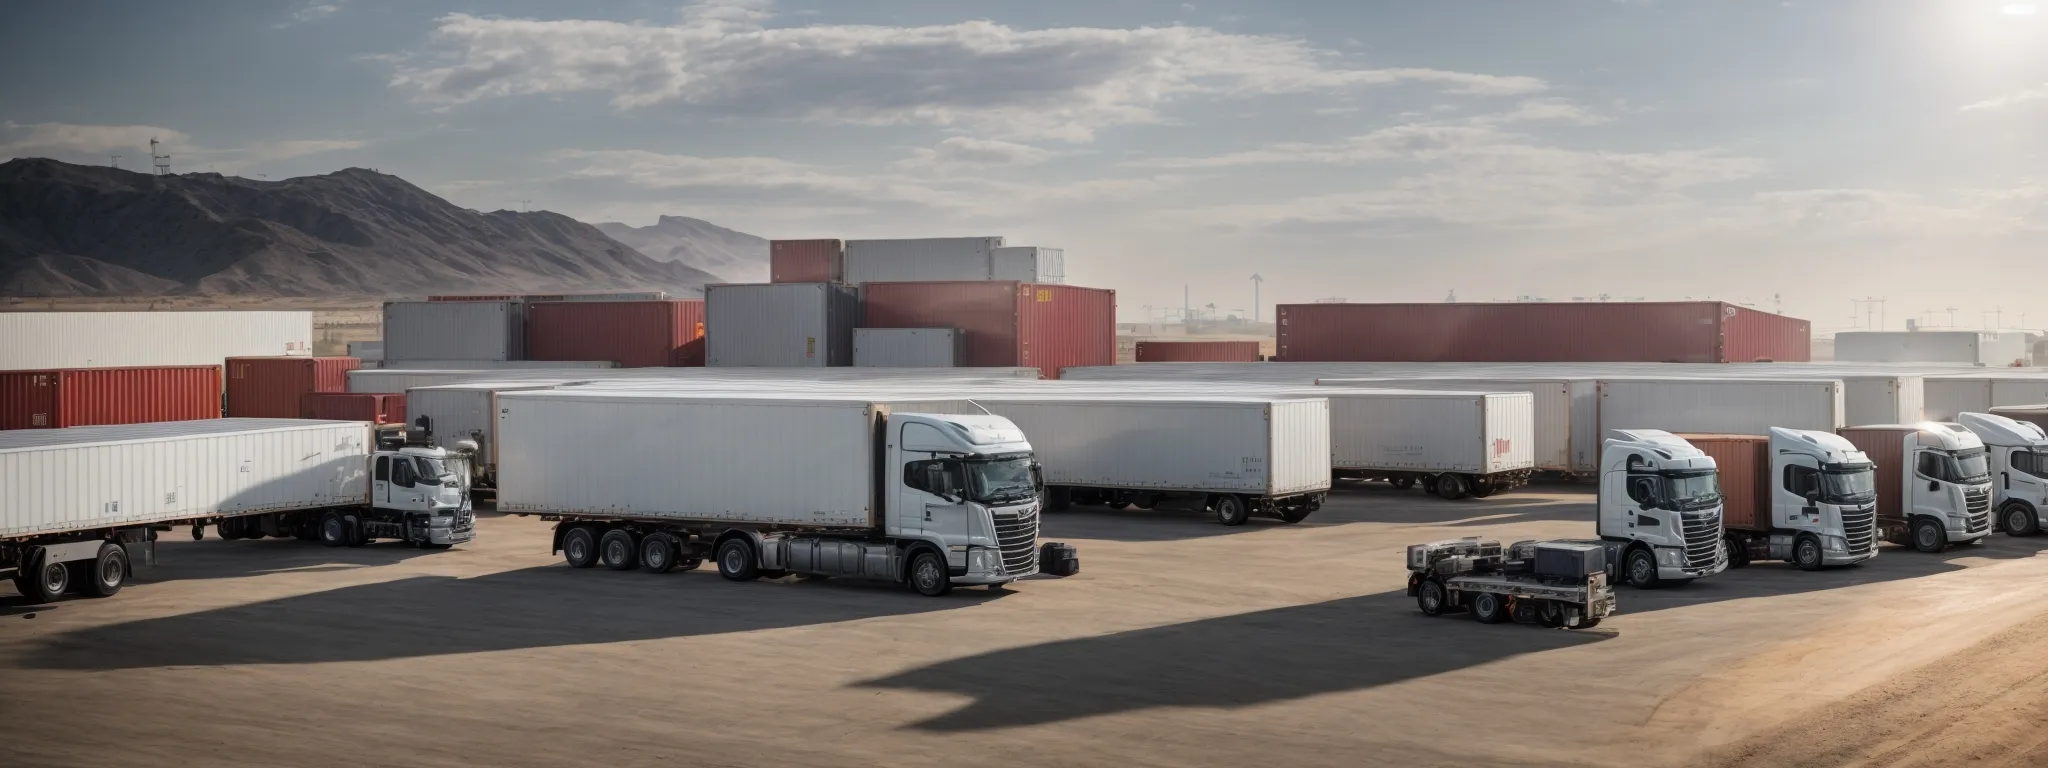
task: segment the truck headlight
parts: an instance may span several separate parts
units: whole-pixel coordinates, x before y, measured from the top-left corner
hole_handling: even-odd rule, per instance
[[[1659,549],[1657,552],[1660,565],[1667,566],[1677,566],[1679,563],[1679,551],[1671,549]]]
[[[1840,536],[1830,535],[1823,538],[1826,551],[1837,553],[1843,553],[1847,551],[1847,543],[1845,538]]]
[[[1002,561],[992,550],[981,547],[974,547],[969,550],[969,558],[968,567],[970,572],[983,573],[993,573],[1001,571]]]

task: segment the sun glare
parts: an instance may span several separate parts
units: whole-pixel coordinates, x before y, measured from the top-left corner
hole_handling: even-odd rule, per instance
[[[2032,4],[2010,4],[2003,6],[2002,10],[2005,15],[2012,16],[2035,16],[2039,11],[2039,6]]]

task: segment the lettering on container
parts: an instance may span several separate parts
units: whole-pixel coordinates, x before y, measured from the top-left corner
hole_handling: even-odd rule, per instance
[[[1493,442],[1493,456],[1498,457],[1509,455],[1511,448],[1511,440],[1506,438],[1496,438]]]
[[[1039,289],[1036,293],[1036,301],[1040,303],[1048,303],[1053,301],[1053,291],[1049,289]]]

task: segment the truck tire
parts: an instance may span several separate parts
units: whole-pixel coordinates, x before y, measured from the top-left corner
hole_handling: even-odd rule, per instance
[[[1476,478],[1471,485],[1470,495],[1474,498],[1484,499],[1493,495],[1503,488],[1487,478]]]
[[[1317,509],[1314,505],[1305,502],[1282,507],[1278,510],[1280,518],[1283,522],[1291,524],[1300,522],[1310,516]]]
[[[1799,537],[1793,544],[1793,563],[1802,570],[1809,571],[1820,571],[1824,565],[1824,556],[1822,546],[1817,539],[1810,535]]]
[[[910,567],[908,580],[911,587],[923,596],[936,597],[947,594],[951,588],[950,579],[944,559],[937,552],[927,549],[914,556]]]
[[[2002,513],[2002,519],[2005,530],[2010,536],[2033,536],[2040,532],[2039,520],[2034,511],[2025,504],[2014,503],[2008,505]]]
[[[1239,526],[1245,524],[1249,517],[1249,511],[1243,499],[1233,494],[1218,494],[1211,497],[1210,506],[1214,512],[1218,523],[1225,526]]]
[[[1565,623],[1565,613],[1564,604],[1556,601],[1544,600],[1537,610],[1537,623],[1541,626],[1547,628],[1562,628]]]
[[[1154,493],[1139,493],[1133,495],[1131,503],[1135,508],[1142,510],[1151,510],[1156,508],[1159,501],[1159,495]]]
[[[322,516],[319,525],[319,537],[323,545],[330,547],[341,547],[347,545],[350,538],[347,523],[338,511],[329,511]]]
[[[358,514],[352,521],[348,515],[343,515],[343,521],[348,532],[347,547],[356,548],[362,547],[370,543],[371,539],[369,535],[366,522]]]
[[[588,526],[580,525],[571,528],[563,534],[561,549],[566,563],[572,568],[585,569],[594,566],[597,561],[597,538]]]
[[[1422,490],[1425,494],[1433,496],[1437,494],[1437,483],[1438,477],[1434,475],[1425,475],[1419,478],[1418,482]]]
[[[1731,534],[1724,538],[1724,546],[1728,554],[1728,568],[1745,568],[1751,561],[1747,548],[1747,544],[1738,537]]]
[[[1424,580],[1419,586],[1417,592],[1417,601],[1418,607],[1425,615],[1433,617],[1440,616],[1448,610],[1448,601],[1444,587],[1439,583],[1433,580]]]
[[[646,536],[640,541],[639,562],[641,570],[655,574],[666,573],[676,566],[678,558],[678,548],[673,537],[664,533],[654,533]]]
[[[1940,523],[1930,518],[1923,518],[1916,519],[1911,528],[1911,543],[1917,550],[1927,553],[1938,553],[1947,549],[1948,541],[1945,531]]]
[[[121,590],[129,573],[129,560],[125,549],[116,542],[109,541],[103,544],[91,566],[86,586],[90,594],[95,597],[111,597]]]
[[[1659,584],[1656,559],[1650,549],[1641,547],[1631,550],[1623,557],[1623,582],[1639,589],[1651,589]]]
[[[1395,488],[1405,490],[1413,487],[1416,481],[1414,477],[1405,475],[1389,478],[1389,484]]]
[[[735,581],[752,581],[759,577],[753,545],[745,537],[734,537],[721,544],[718,549],[718,564],[720,575],[728,580]]]
[[[1497,624],[1505,621],[1510,617],[1506,599],[1496,593],[1480,592],[1472,596],[1470,603],[1473,616],[1480,624]]]
[[[620,571],[632,570],[637,567],[639,544],[631,532],[624,529],[613,529],[605,533],[599,540],[598,549],[600,562],[609,570]]]
[[[1470,485],[1464,476],[1456,473],[1446,473],[1438,477],[1435,486],[1436,495],[1445,500],[1456,500],[1464,498],[1469,495]]]
[[[16,573],[15,586],[21,594],[36,603],[48,603],[56,601],[71,588],[72,570],[64,563],[48,563],[42,553],[38,552],[33,558],[33,564],[26,564]]]

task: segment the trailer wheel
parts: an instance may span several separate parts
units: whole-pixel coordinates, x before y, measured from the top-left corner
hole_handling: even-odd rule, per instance
[[[1475,478],[1471,485],[1470,493],[1475,498],[1487,498],[1504,489],[1500,485],[1487,478]]]
[[[346,545],[350,539],[347,524],[339,512],[335,511],[330,511],[321,517],[319,525],[319,538],[324,545],[330,547],[341,547]]]
[[[1447,611],[1447,601],[1445,591],[1441,584],[1433,580],[1425,580],[1418,586],[1417,597],[1418,608],[1426,615],[1433,617],[1439,616]]]
[[[1435,486],[1436,495],[1446,500],[1457,500],[1468,496],[1470,485],[1463,475],[1451,473],[1438,476]]]
[[[931,597],[942,596],[950,591],[951,585],[945,562],[938,553],[927,549],[919,552],[913,559],[910,570],[910,585],[920,594]]]
[[[1279,511],[1280,520],[1287,523],[1297,523],[1307,518],[1316,510],[1316,506],[1309,503],[1303,502],[1281,507]]]
[[[1216,516],[1218,523],[1225,526],[1237,526],[1245,524],[1249,517],[1249,512],[1242,498],[1232,494],[1218,494],[1211,497],[1210,505]]]
[[[613,529],[605,533],[599,540],[599,560],[608,570],[620,571],[631,570],[637,567],[638,543],[631,532],[624,529]]]
[[[1818,540],[1811,536],[1801,536],[1794,544],[1793,550],[1794,562],[1801,570],[1810,571],[1817,571],[1822,569],[1824,562],[1822,548]]]
[[[2039,521],[2033,510],[2023,504],[2015,503],[2007,506],[2003,514],[2004,530],[2011,536],[2033,536],[2040,532]]]
[[[570,567],[579,569],[590,568],[597,563],[597,546],[596,537],[588,526],[579,525],[571,528],[563,534],[561,548],[565,561]]]
[[[72,570],[64,563],[49,563],[45,554],[38,552],[34,557],[34,564],[24,567],[17,571],[14,584],[20,593],[36,603],[48,603],[56,601],[71,588]]]
[[[115,542],[110,541],[103,544],[93,564],[87,586],[92,596],[99,597],[110,597],[121,590],[129,573],[129,561],[125,549]]]
[[[1471,600],[1471,608],[1474,618],[1479,622],[1485,624],[1498,624],[1508,619],[1509,613],[1505,599],[1497,594],[1486,592],[1481,592],[1474,595]]]
[[[1654,555],[1648,548],[1638,548],[1630,551],[1624,558],[1624,580],[1631,586],[1641,589],[1648,589],[1658,585],[1657,563]]]
[[[641,569],[649,573],[660,574],[671,570],[677,565],[677,548],[672,536],[664,533],[652,533],[643,538],[640,545],[639,560]]]
[[[721,576],[731,581],[750,581],[756,579],[759,575],[756,564],[756,557],[751,542],[744,538],[735,536],[721,544],[718,550],[718,565]]]
[[[1917,550],[1927,553],[1939,553],[1947,548],[1948,543],[1945,531],[1938,522],[1930,518],[1920,518],[1912,525],[1912,544]]]
[[[1751,560],[1746,543],[1736,536],[1731,534],[1724,537],[1724,546],[1728,554],[1728,568],[1743,568],[1750,564]]]
[[[1423,475],[1418,481],[1421,488],[1424,493],[1430,495],[1437,495],[1437,476],[1433,475]]]
[[[1159,502],[1159,495],[1152,493],[1139,493],[1132,496],[1131,504],[1136,508],[1142,510],[1150,510],[1155,509]]]
[[[1416,480],[1411,476],[1404,475],[1390,478],[1388,483],[1395,488],[1404,490],[1412,488],[1415,484]]]
[[[347,546],[353,548],[361,547],[370,543],[371,539],[368,529],[367,521],[363,520],[359,515],[353,520],[348,519],[348,515],[344,515],[343,521],[348,532]]]

